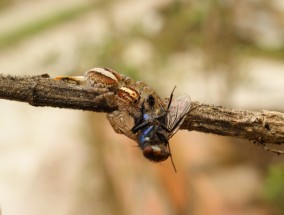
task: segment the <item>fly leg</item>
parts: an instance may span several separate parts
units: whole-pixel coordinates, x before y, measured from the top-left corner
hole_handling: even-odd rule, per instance
[[[141,130],[146,127],[150,124],[150,121],[148,120],[142,121],[144,120],[143,116],[145,111],[145,106],[143,101],[141,108],[140,113],[141,111],[141,114],[139,118],[137,119],[139,120],[135,120],[135,124],[133,128],[131,130],[133,134],[137,133],[140,129]]]

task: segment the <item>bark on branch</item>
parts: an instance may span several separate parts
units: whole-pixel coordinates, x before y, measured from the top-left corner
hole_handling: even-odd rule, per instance
[[[279,144],[279,145],[284,143],[284,114],[279,112],[263,110],[259,111],[253,111],[236,109],[232,109],[220,106],[202,104],[198,104],[198,102],[194,102],[193,104],[196,108],[188,115],[180,129],[185,129],[198,131],[206,133],[211,133],[226,136],[230,136],[247,139],[259,144]]]
[[[0,99],[12,100],[29,103],[34,106],[45,106],[74,109],[94,111],[97,112],[112,112],[117,108],[114,103],[110,102],[115,95],[106,89],[86,87],[74,84],[70,84],[60,81],[50,79],[48,75],[32,76],[18,76],[0,75]],[[264,110],[260,111],[238,110],[213,105],[201,104],[197,102],[193,102],[194,109],[190,113],[185,120],[181,128],[182,129],[192,130],[226,136],[230,136],[242,138],[250,140],[260,144],[284,144],[284,114],[279,112],[269,111]]]
[[[107,89],[86,87],[79,85],[74,84],[70,84],[52,79],[46,74],[41,75],[37,76],[13,76],[0,74],[0,98],[3,99],[19,101],[28,103],[33,106],[46,106],[63,108],[74,109],[86,110],[98,112],[110,112],[116,109],[115,105],[108,102],[106,102],[110,100],[105,98],[115,96],[110,92]]]

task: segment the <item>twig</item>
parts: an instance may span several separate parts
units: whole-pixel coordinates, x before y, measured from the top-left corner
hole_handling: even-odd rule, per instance
[[[63,108],[86,110],[98,112],[110,112],[116,109],[115,104],[111,101],[113,101],[114,94],[107,89],[103,88],[93,88],[74,84],[70,84],[62,81],[57,81],[50,78],[47,74],[36,76],[13,76],[0,74],[0,98],[9,100],[13,100],[22,102],[26,102],[33,106],[47,106]]]
[[[180,129],[194,130],[206,133],[211,133],[226,136],[230,136],[247,139],[252,141],[257,144],[263,145],[268,144],[284,144],[284,114],[279,112],[262,110],[260,111],[252,111],[248,110],[232,109],[220,106],[201,104],[201,105],[197,102],[193,102],[193,107],[196,107],[187,117]]]
[[[18,76],[0,75],[0,98],[5,99],[19,101],[28,103],[34,106],[47,106],[63,108],[76,109],[110,113],[118,108],[114,102],[114,94],[107,89],[89,87],[57,81],[50,79],[48,75],[32,76]],[[279,112],[269,111],[255,111],[231,109],[219,106],[210,105],[193,102],[194,109],[186,118],[181,128],[182,129],[192,130],[220,135],[238,137],[253,141],[259,144],[284,144],[284,114]]]

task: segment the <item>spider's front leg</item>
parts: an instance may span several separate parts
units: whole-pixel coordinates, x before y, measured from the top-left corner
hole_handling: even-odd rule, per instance
[[[88,79],[84,76],[58,76],[54,78],[53,79],[55,80],[67,82],[74,83],[79,85],[83,85],[87,80]]]

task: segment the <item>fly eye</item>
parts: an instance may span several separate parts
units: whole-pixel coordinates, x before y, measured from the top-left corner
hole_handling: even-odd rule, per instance
[[[166,160],[170,155],[171,154],[167,152],[162,150],[159,146],[148,146],[143,149],[143,155],[148,159],[155,162],[160,162]]]
[[[143,154],[146,158],[150,160],[155,161],[160,152],[159,150],[154,150],[154,148],[150,146],[146,147],[143,149]]]
[[[148,100],[147,101],[150,107],[153,107],[155,103],[155,97],[154,99],[153,95],[149,95],[148,98]]]

